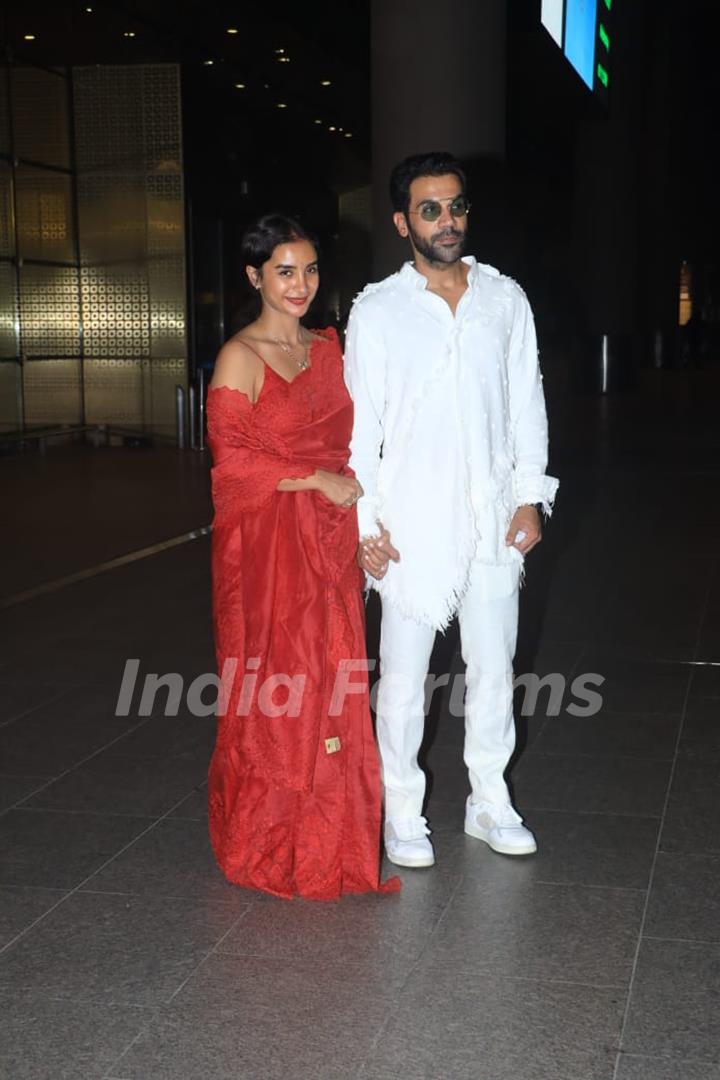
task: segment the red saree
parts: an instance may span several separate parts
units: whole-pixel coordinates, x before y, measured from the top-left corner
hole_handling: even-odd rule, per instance
[[[359,665],[343,674],[341,661],[366,659],[360,573],[355,560],[358,539],[355,513],[335,506],[317,492],[277,492],[280,479],[308,477],[317,468],[346,473],[353,408],[343,382],[341,353],[335,330],[328,329],[311,345],[311,366],[288,382],[266,365],[263,387],[254,406],[243,393],[222,386],[208,392],[208,439],[213,457],[213,596],[216,649],[222,687],[216,744],[209,771],[209,833],[218,864],[230,882],[282,896],[332,900],[342,894],[400,888],[397,880],[379,885],[380,775],[369,710],[366,675]],[[352,689],[342,696],[343,679]]]

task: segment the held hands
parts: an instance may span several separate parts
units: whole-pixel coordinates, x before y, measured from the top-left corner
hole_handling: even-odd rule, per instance
[[[534,505],[525,505],[519,507],[515,512],[510,523],[505,539],[506,545],[515,547],[524,556],[542,540],[542,531],[540,515]]]
[[[385,575],[391,560],[396,563],[400,561],[400,554],[391,542],[390,533],[380,524],[381,532],[379,537],[373,537],[365,539],[359,544],[357,559],[359,566],[377,580],[381,580]]]
[[[315,472],[316,489],[335,505],[345,508],[352,508],[363,493],[363,489],[355,478],[320,469]]]

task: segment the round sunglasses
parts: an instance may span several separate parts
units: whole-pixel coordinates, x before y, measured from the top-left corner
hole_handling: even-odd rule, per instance
[[[424,220],[430,222],[434,222],[438,220],[442,213],[442,205],[440,201],[434,200],[427,200],[421,204],[420,209],[415,211],[408,211],[409,214],[414,214],[419,216]],[[461,218],[467,215],[469,212],[471,204],[464,195],[456,196],[450,203],[449,206],[450,213],[453,218]]]

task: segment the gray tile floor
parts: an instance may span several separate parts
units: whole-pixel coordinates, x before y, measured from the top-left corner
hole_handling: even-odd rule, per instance
[[[178,671],[188,679],[213,668],[206,537],[5,609],[0,673],[0,1075],[8,1080],[396,1080],[720,1080],[720,639],[718,554],[720,438],[712,411],[718,373],[666,373],[626,398],[551,400],[556,462],[564,487],[544,545],[531,558],[523,605],[517,672],[563,676],[558,695],[542,689],[533,711],[518,690],[518,753],[511,775],[517,802],[539,836],[538,856],[520,861],[498,856],[463,834],[462,720],[451,715],[449,690],[436,692],[425,748],[437,865],[432,871],[404,871],[401,895],[347,898],[332,904],[281,901],[228,886],[216,869],[207,844],[204,781],[213,735],[213,719],[163,713],[114,715],[125,659],[139,658],[142,673]],[[67,449],[54,456],[0,461],[16,512],[5,596],[209,522],[206,469],[197,457],[168,451]],[[603,676],[601,713],[579,716],[574,680],[590,672]],[[460,671],[453,631],[435,649],[434,672]],[[368,612],[371,651],[377,636],[377,611]],[[52,540],[36,530],[52,514]],[[57,491],[69,492],[65,517]]]

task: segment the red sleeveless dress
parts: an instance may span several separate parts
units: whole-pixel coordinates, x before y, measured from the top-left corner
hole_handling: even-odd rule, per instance
[[[215,641],[221,685],[217,738],[209,772],[209,823],[211,842],[220,868],[231,882],[280,896],[330,900],[346,893],[397,890],[398,879],[379,884],[381,796],[379,766],[369,708],[360,570],[355,561],[358,539],[356,513],[333,505],[318,492],[277,492],[280,479],[308,477],[318,468],[351,475],[347,467],[353,408],[342,378],[342,356],[336,332],[328,328],[311,345],[311,366],[288,382],[266,365],[263,387],[254,406],[243,393],[224,387],[209,390],[207,406],[208,440],[213,455],[212,484],[214,506],[212,570]]]

